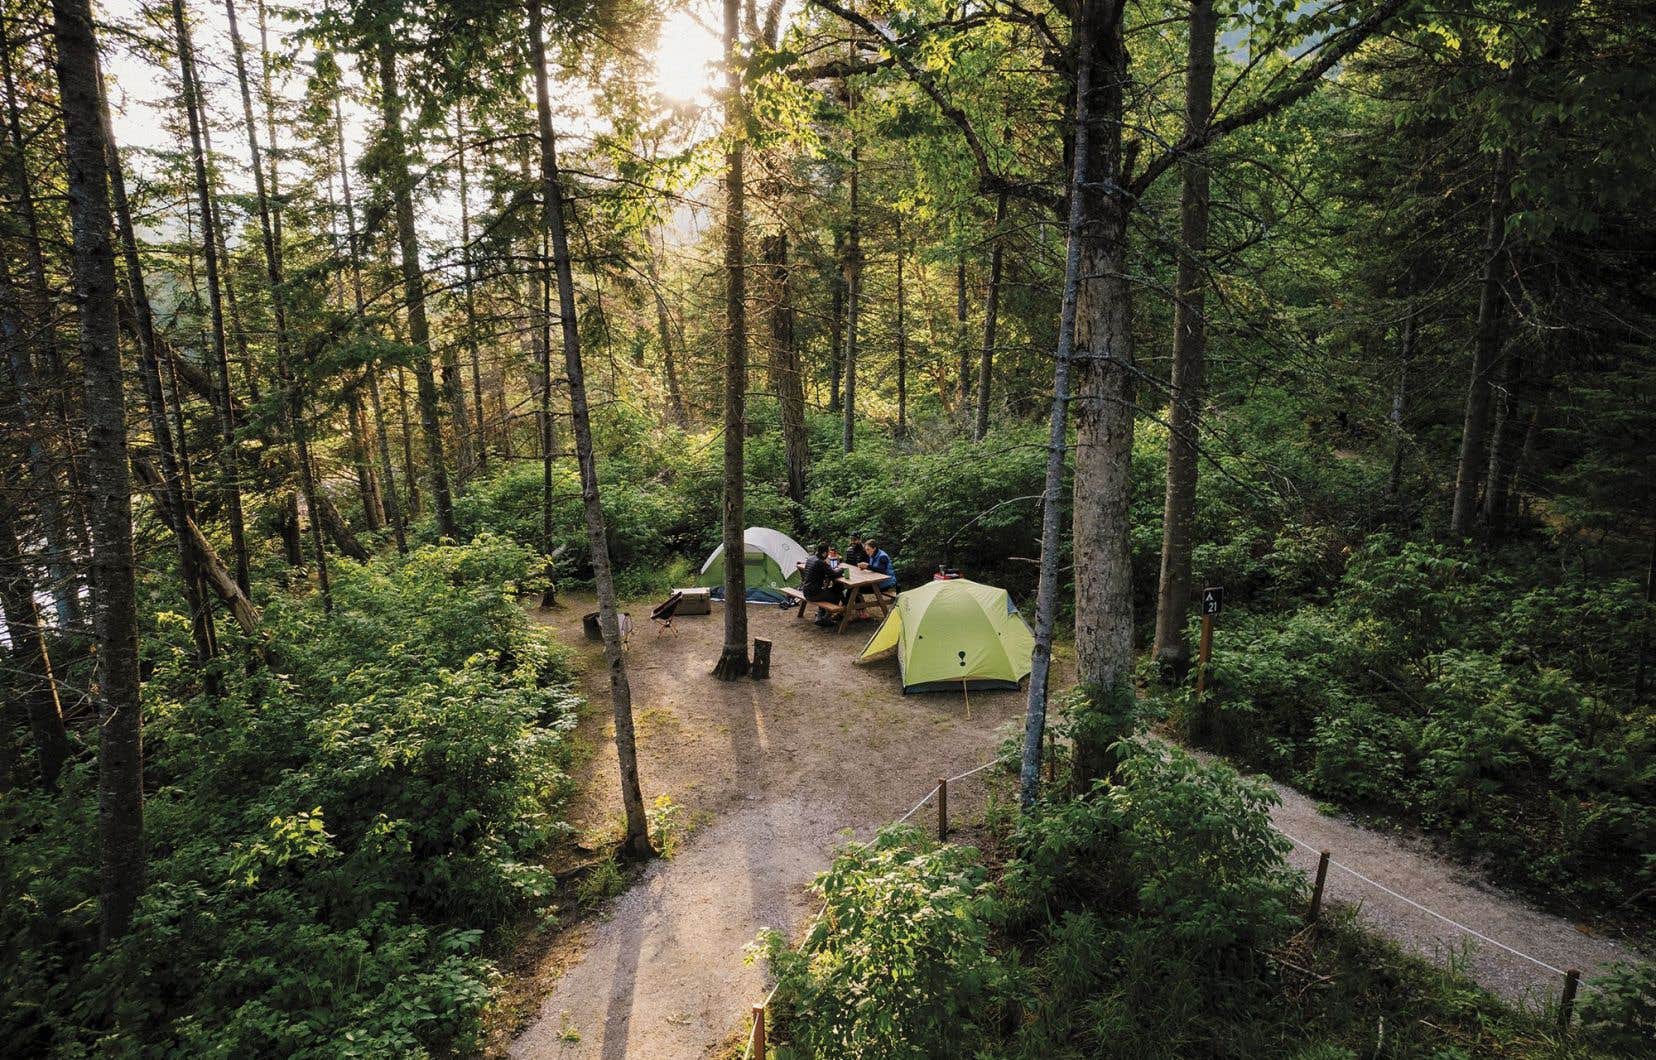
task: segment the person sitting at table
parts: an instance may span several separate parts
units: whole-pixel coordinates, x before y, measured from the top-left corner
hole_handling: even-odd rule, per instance
[[[881,548],[873,537],[868,537],[864,542],[869,558],[864,562],[857,564],[861,568],[888,575],[879,585],[879,589],[883,591],[895,587],[896,581],[894,566],[890,556]]]
[[[805,563],[802,578],[802,590],[808,602],[825,603],[842,603],[842,591],[828,562],[829,545],[823,543],[817,545],[814,554]],[[826,610],[819,608],[816,620],[817,625],[830,625],[833,621]]]
[[[850,544],[847,551],[846,562],[853,566],[861,567],[868,562],[869,554],[864,544],[864,539],[862,533],[852,533],[850,540]]]

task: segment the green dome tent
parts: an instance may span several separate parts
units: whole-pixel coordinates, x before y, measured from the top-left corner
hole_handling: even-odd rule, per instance
[[[786,599],[780,590],[785,587],[797,587],[801,579],[799,564],[804,563],[808,555],[805,549],[785,533],[765,527],[749,527],[744,532],[744,558],[746,597],[749,601],[779,603]],[[697,580],[697,586],[713,589],[712,598],[721,600],[725,573],[723,544],[720,544],[706,559]]]
[[[1015,689],[1030,672],[1034,638],[1004,589],[961,579],[932,582],[899,595],[895,606],[868,642],[857,662],[866,662],[896,653],[904,693],[961,689]]]

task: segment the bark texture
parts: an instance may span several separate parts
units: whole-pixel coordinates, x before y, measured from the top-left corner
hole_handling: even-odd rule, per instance
[[[739,67],[739,0],[724,0],[726,63],[725,129],[730,142],[726,154],[725,201],[726,344],[724,362],[724,390],[722,522],[724,558],[724,642],[713,675],[729,681],[749,673],[744,552],[745,481],[744,476],[746,361],[747,351],[746,320],[744,147],[741,137],[741,87]]]
[[[1180,678],[1190,666],[1190,649],[1185,635],[1192,584],[1192,552],[1195,540],[1196,498],[1206,353],[1205,275],[1210,203],[1208,161],[1205,151],[1191,151],[1181,163],[1181,234],[1176,281],[1172,353],[1170,426],[1166,465],[1164,521],[1155,634],[1154,658]],[[1188,18],[1188,64],[1185,123],[1187,136],[1199,138],[1211,115],[1217,18],[1212,0],[1190,0]]]
[[[551,240],[558,293],[564,356],[570,393],[571,417],[581,475],[584,513],[610,681],[626,828],[623,853],[636,859],[653,856],[639,783],[630,687],[622,647],[617,604],[596,471],[577,319],[577,310],[552,121],[540,0],[527,0],[527,9],[540,147],[543,219]]]
[[[118,330],[116,279],[105,145],[101,123],[97,49],[89,0],[54,0],[52,7],[57,79],[63,115],[75,296],[79,311],[79,351],[85,375],[85,409],[87,422],[86,487],[89,491],[94,594],[93,625],[99,665],[94,691],[99,721],[100,942],[105,946],[125,933],[144,885],[145,861],[138,647],[128,448]]]
[[[410,343],[417,349],[413,361],[417,385],[419,410],[428,464],[427,472],[439,535],[454,539],[458,534],[444,452],[439,410],[439,396],[430,358],[431,338],[425,303],[425,295],[406,146],[402,126],[402,101],[398,85],[394,50],[389,38],[378,44],[377,59],[381,114],[394,197],[394,209]]]
[[[1121,32],[1122,0],[1093,0],[1082,9],[1095,88],[1089,111],[1095,118],[1087,150],[1080,288],[1077,305],[1073,554],[1075,558],[1075,634],[1079,676],[1101,702],[1118,703],[1132,700],[1133,606],[1130,548],[1131,457],[1135,397],[1130,295],[1126,274],[1126,218],[1129,204],[1120,191],[1127,58]],[[1115,735],[1089,730],[1076,734],[1074,780],[1082,788],[1111,771],[1107,747]]]

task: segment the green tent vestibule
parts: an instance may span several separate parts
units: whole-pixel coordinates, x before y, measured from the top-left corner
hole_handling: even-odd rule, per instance
[[[867,662],[896,653],[903,693],[973,689],[1016,689],[1031,670],[1034,637],[1004,589],[963,579],[934,581],[899,595],[896,604],[866,645],[857,662]]]
[[[766,527],[749,527],[744,532],[744,550],[743,563],[745,572],[746,600],[754,602],[783,603],[786,599],[781,590],[786,587],[797,587],[801,580],[799,567],[808,557],[806,550],[787,534]],[[723,544],[720,544],[706,559],[696,582],[697,586],[712,589],[712,599],[721,599],[725,573]]]

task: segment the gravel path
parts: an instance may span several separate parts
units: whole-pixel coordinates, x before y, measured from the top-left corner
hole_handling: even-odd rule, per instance
[[[746,948],[762,927],[796,931],[815,910],[807,886],[848,836],[863,837],[904,812],[944,774],[958,773],[994,756],[1002,728],[1023,716],[1020,693],[973,694],[969,719],[959,696],[900,696],[893,666],[853,667],[850,661],[873,625],[837,638],[774,608],[749,607],[751,634],[774,641],[772,680],[718,683],[708,675],[721,639],[722,615],[679,619],[677,635],[640,630],[629,649],[645,800],[665,792],[703,821],[672,860],[659,861],[572,943],[580,952],[550,955],[540,973],[544,994],[508,1051],[513,1058],[676,1060],[707,1055],[742,1026],[745,1012],[768,989],[762,964],[744,962]],[[1633,951],[1496,891],[1410,840],[1321,813],[1312,799],[1275,784],[1283,802],[1272,812],[1276,826],[1299,841],[1290,860],[1309,875],[1325,847],[1338,863],[1556,968],[1579,967],[1588,981],[1606,964],[1635,957]],[[1354,905],[1373,929],[1432,961],[1460,955],[1466,973],[1486,988],[1516,1002],[1557,998],[1560,976],[1469,936],[1338,868],[1330,868],[1326,900]],[[608,712],[596,709],[581,728],[597,749],[581,778],[583,801],[574,809],[577,826],[597,827],[618,817],[616,770]],[[600,650],[581,640],[578,622],[586,601],[576,600],[540,619],[582,650],[595,681],[603,675]],[[982,774],[951,789],[952,818],[978,812],[985,791]],[[588,683],[594,704],[607,703],[607,689]]]
[[[1368,926],[1429,960],[1440,961],[1451,955],[1464,955],[1464,973],[1488,990],[1513,1002],[1556,1001],[1562,987],[1561,970],[1577,967],[1588,984],[1608,963],[1637,959],[1636,951],[1614,940],[1595,935],[1563,918],[1540,912],[1526,902],[1492,888],[1467,869],[1437,857],[1423,842],[1376,830],[1319,811],[1316,802],[1291,788],[1273,783],[1283,802],[1271,814],[1277,827],[1297,841],[1289,860],[1308,875],[1314,876],[1320,849],[1330,850],[1332,861],[1471,929],[1561,971],[1552,971],[1468,934],[1331,864],[1325,891],[1326,900],[1357,906]]]

